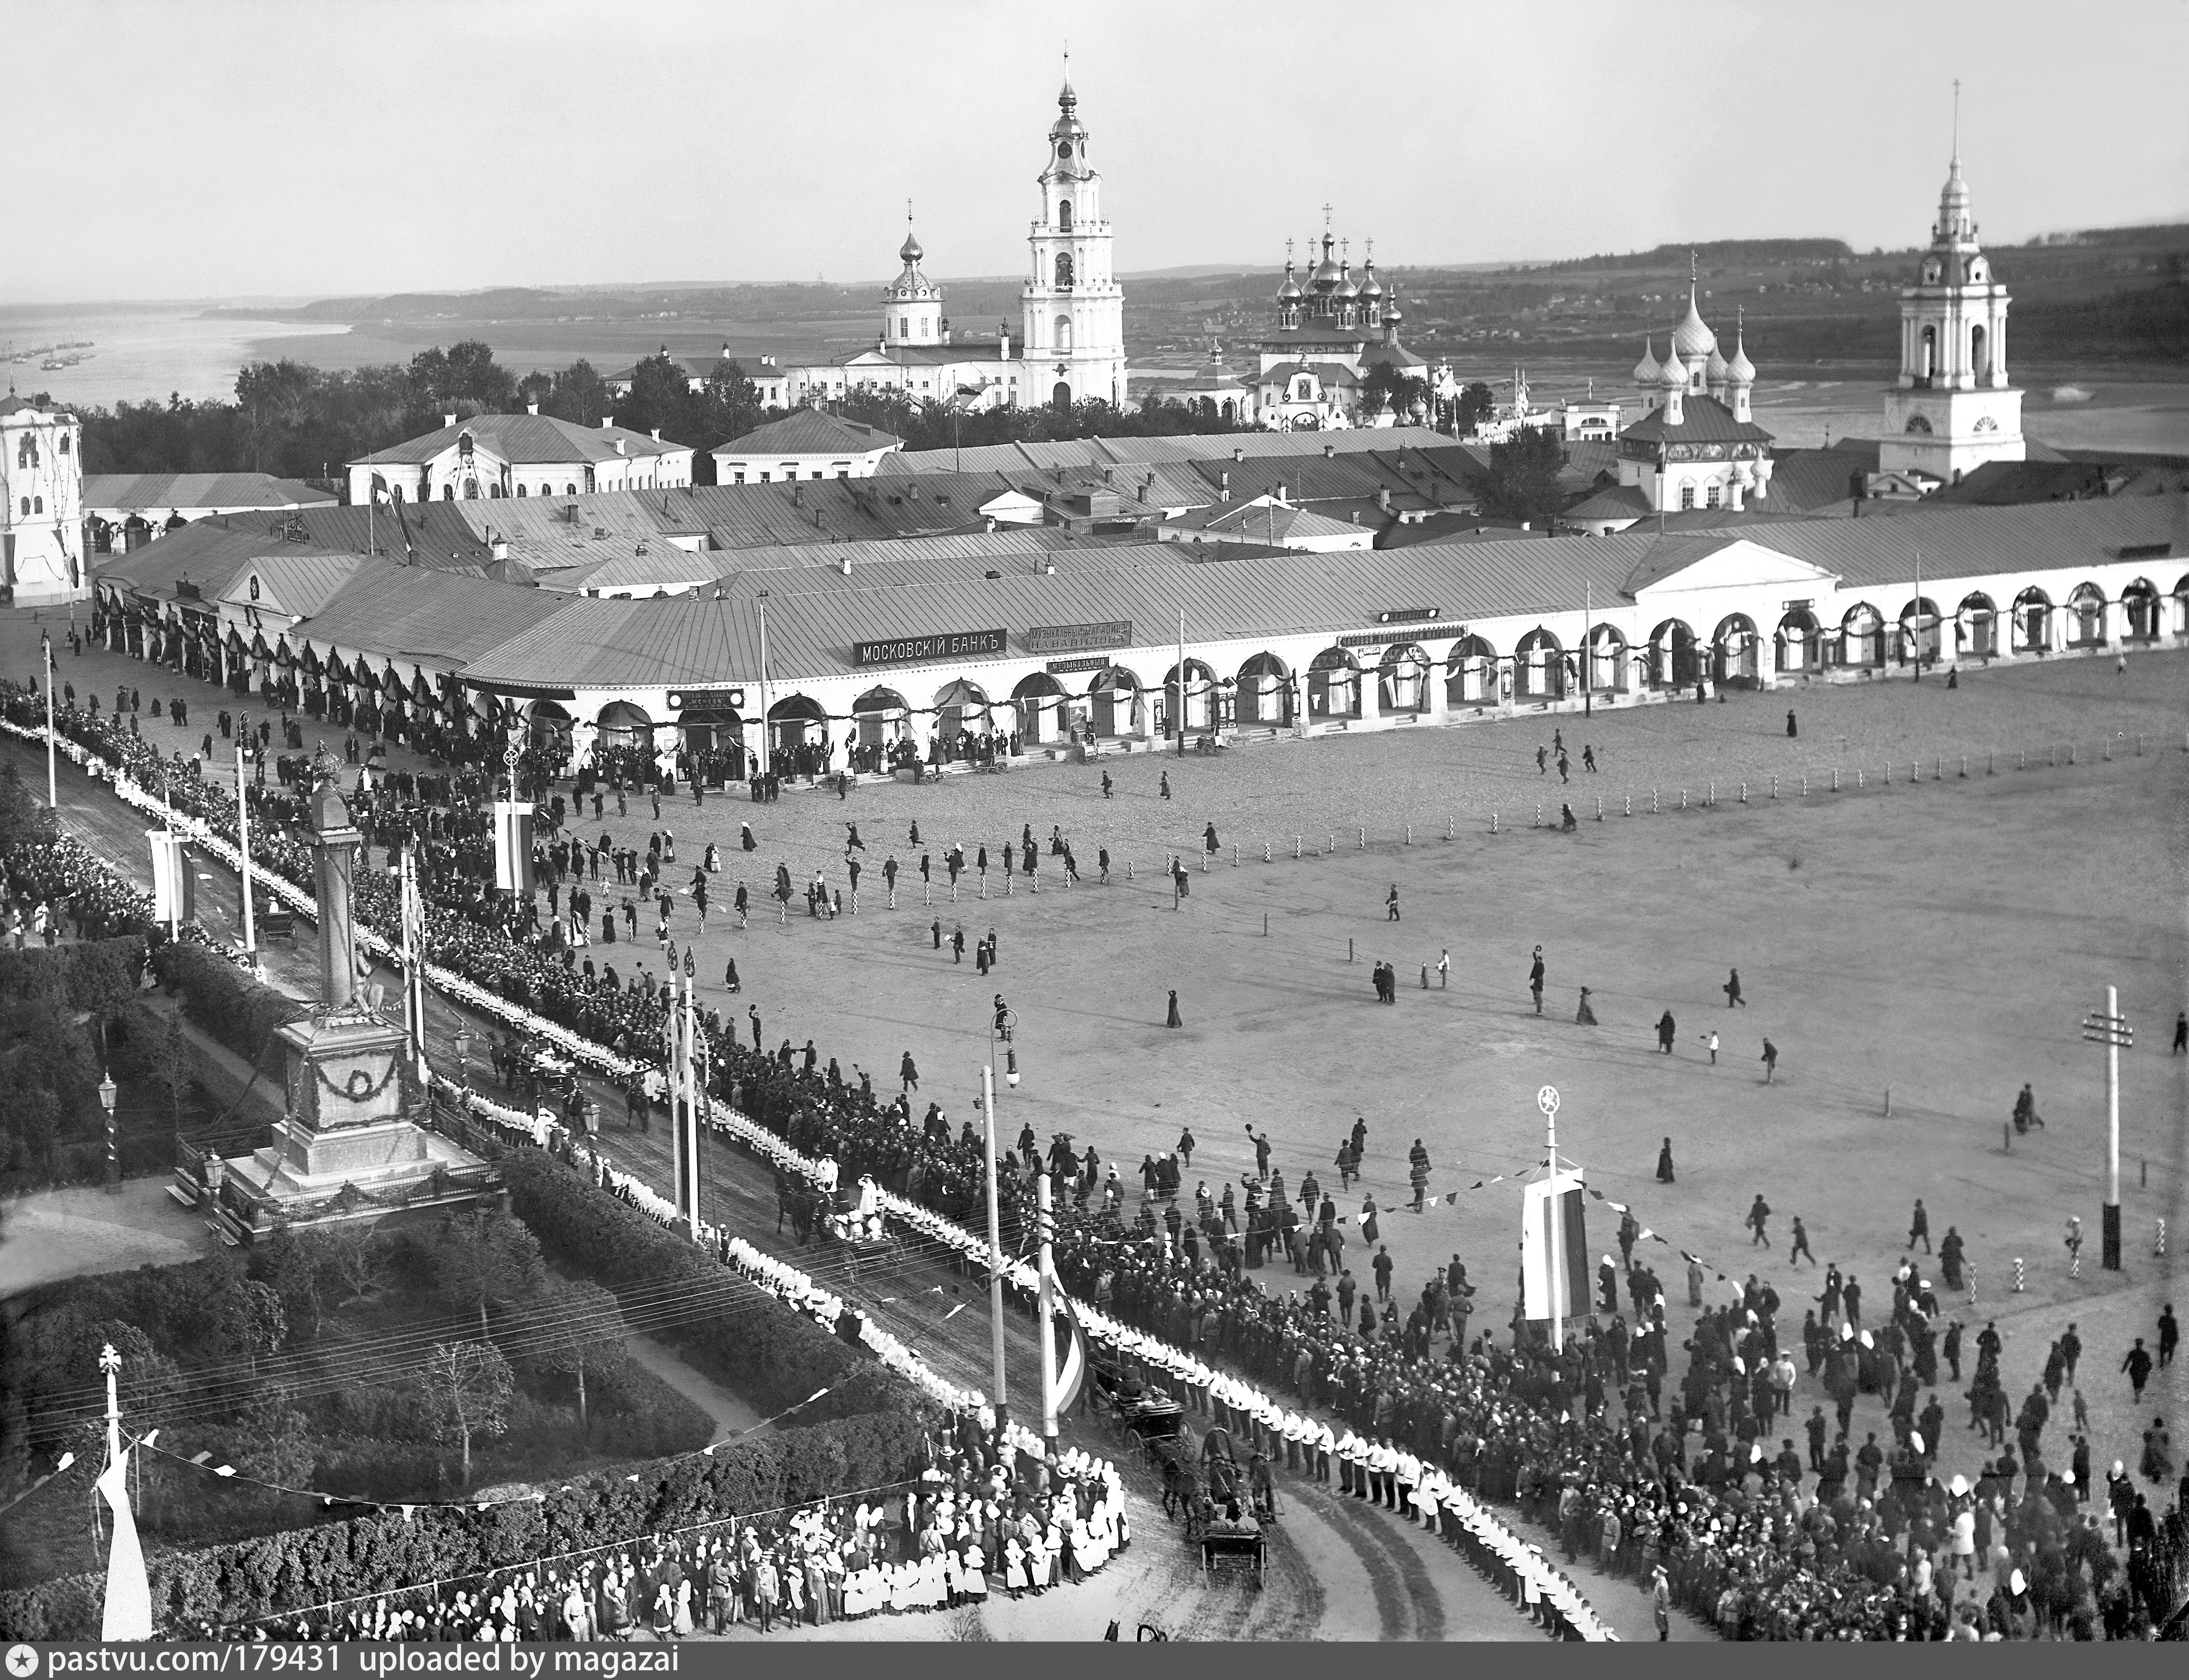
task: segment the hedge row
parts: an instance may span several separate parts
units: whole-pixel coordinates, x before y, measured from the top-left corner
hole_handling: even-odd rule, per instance
[[[497,1162],[510,1192],[512,1209],[538,1239],[547,1256],[619,1293],[643,1288],[658,1304],[664,1284],[686,1279],[714,1308],[708,1315],[652,1332],[680,1346],[691,1361],[767,1414],[783,1411],[825,1387],[829,1394],[803,1416],[840,1417],[910,1407],[915,1390],[878,1361],[721,1265],[702,1249],[592,1183],[577,1170],[543,1151],[519,1149],[505,1152]]]
[[[57,1008],[108,1014],[125,1006],[136,994],[147,942],[143,936],[127,936],[59,946],[50,948],[0,949],[0,1000],[50,1003]]]
[[[706,1457],[693,1456],[647,1466],[631,1481],[614,1474],[587,1477],[533,1501],[479,1510],[466,1506],[417,1507],[408,1519],[398,1509],[147,1561],[156,1626],[173,1632],[197,1622],[237,1624],[358,1596],[395,1592],[414,1581],[448,1581],[735,1514],[778,1509],[853,1490],[903,1481],[923,1463],[923,1423],[908,1408],[747,1439]],[[102,1575],[65,1577],[0,1597],[0,1640],[93,1641],[99,1636]]]
[[[184,1012],[190,1021],[246,1061],[254,1063],[266,1052],[271,1035],[279,1027],[308,1015],[307,1005],[255,980],[218,953],[195,943],[170,943],[160,947],[154,958],[157,976],[167,992],[182,992]]]

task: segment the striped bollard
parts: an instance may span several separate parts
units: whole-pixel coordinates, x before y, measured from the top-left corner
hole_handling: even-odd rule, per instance
[[[1972,1308],[1977,1304],[1977,1269],[1972,1265],[1968,1269],[1968,1276],[1966,1294],[1967,1304]]]
[[[1595,798],[1595,814],[1596,819],[1599,823],[1604,820],[1603,802],[1600,795]]]
[[[2155,1256],[2163,1258],[2166,1254],[2167,1220],[2162,1217],[2157,1222],[2155,1246],[2153,1251]]]
[[[1326,831],[1326,855],[1334,855],[1335,843],[1334,831]]]
[[[1494,834],[1498,832],[1498,820],[1497,812],[1493,808],[1490,829],[1490,832]]]
[[[1408,823],[1406,828],[1406,844],[1410,847],[1413,843],[1413,828],[1411,823]]]
[[[1006,895],[1007,898],[1015,896],[1014,872],[1006,870],[1004,876]]]
[[[1238,848],[1236,841],[1231,847],[1231,867],[1237,868],[1239,863]]]
[[[2071,1279],[2079,1279],[2080,1276],[2080,1249],[2079,1245],[2071,1249],[2071,1268],[2070,1272]]]
[[[1267,864],[1272,862],[1272,852],[1271,843],[1265,839],[1264,851],[1264,863]]]
[[[2105,761],[2111,762],[2113,757],[2112,741],[2110,738],[2105,742],[2103,756]]]
[[[1365,827],[1360,827],[1356,829],[1357,838],[1356,851],[1365,852]]]
[[[2021,1257],[2016,1257],[2013,1261],[2014,1278],[2012,1287],[2013,1293],[2025,1293],[2026,1284],[2024,1259]]]
[[[1841,783],[1839,766],[1834,766],[1832,772],[1832,791],[1839,791]]]
[[[1295,861],[1298,861],[1303,857],[1304,836],[1296,834],[1295,839],[1295,850],[1294,854]]]
[[[1679,809],[1684,811],[1687,807],[1687,791],[1683,787],[1680,789]]]
[[[1738,802],[1743,804],[1748,803],[1747,785],[1745,781],[1739,784],[1739,795]]]
[[[1966,755],[1961,755],[1960,761],[1959,778],[1966,779],[1967,776],[1967,758]]]
[[[1134,863],[1128,859],[1126,864],[1127,877],[1128,885],[1134,881]]]
[[[1774,773],[1771,778],[1771,793],[1770,796],[1774,801],[1779,796],[1779,777]]]
[[[1658,789],[1652,788],[1652,815],[1660,814],[1659,795]]]
[[[1629,817],[1632,815],[1632,802],[1631,791],[1625,796],[1624,811],[1624,815]]]
[[[1447,841],[1456,839],[1456,817],[1448,813],[1447,823]]]
[[[2027,770],[2027,750],[2026,747],[2019,749],[2017,768],[2021,770]]]
[[[1858,766],[1858,790],[1864,789],[1866,783],[1866,774],[1863,768]]]
[[[1714,806],[1715,801],[1714,781],[1706,783],[1706,795],[1705,803],[1705,806]]]
[[[1802,792],[1804,798],[1807,797],[1809,794],[1809,777],[1805,772],[1802,778]]]
[[[1534,816],[1531,823],[1531,827],[1538,828],[1541,826],[1541,800],[1536,800],[1534,806]]]

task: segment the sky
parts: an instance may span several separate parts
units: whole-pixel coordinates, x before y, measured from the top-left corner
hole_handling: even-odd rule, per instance
[[[1728,237],[1839,236],[1862,250],[1923,240],[1951,149],[1954,79],[1961,78],[1963,156],[1983,236],[1999,245],[2074,228],[2189,218],[2189,121],[2178,81],[2189,25],[2181,0],[2111,0],[2085,14],[2041,0],[1695,0],[1479,3],[1477,0],[0,0],[0,95],[10,109],[8,235],[0,242],[0,302],[339,296],[514,285],[880,280],[892,272],[908,198],[935,276],[1016,274],[1066,46],[1123,274],[1196,264],[1268,265],[1332,220],[1387,268],[1547,258]]]

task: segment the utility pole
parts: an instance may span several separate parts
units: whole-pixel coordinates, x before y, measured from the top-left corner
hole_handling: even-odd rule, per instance
[[[2121,1270],[2120,1167],[2120,1124],[2118,1055],[2122,1047],[2133,1045],[2133,1030],[2119,1014],[2117,987],[2108,985],[2105,1013],[2088,1015],[2083,1025],[2083,1038],[2107,1047],[2107,1153],[2106,1198],[2101,1212],[2101,1266],[2107,1270]]]
[[[1181,607],[1179,618],[1178,648],[1178,695],[1176,723],[1178,734],[1178,753],[1182,758],[1185,749],[1187,676],[1185,651],[1185,614]]]
[[[1547,1085],[1539,1091],[1537,1105],[1545,1116],[1550,1173],[1550,1191],[1544,1213],[1547,1223],[1549,1292],[1552,1311],[1552,1337],[1554,1351],[1563,1352],[1563,1322],[1565,1313],[1565,1273],[1564,1253],[1563,1211],[1556,1141],[1555,1117],[1560,1101],[1555,1088]]]
[[[1914,553],[1915,591],[1913,610],[1915,682],[1920,684],[1922,664],[1923,598],[1921,593],[1920,554],[1919,546]]]
[[[1592,716],[1592,650],[1590,638],[1592,612],[1592,582],[1585,579],[1584,635],[1582,640],[1581,665],[1585,717]]]
[[[1053,1272],[1053,1192],[1051,1174],[1045,1171],[1038,1174],[1038,1310],[1041,1372],[1042,1432],[1047,1454],[1055,1454],[1058,1434]]]
[[[766,602],[769,592],[764,590],[758,592],[756,599],[760,662],[759,691],[760,698],[761,770],[763,776],[772,774],[772,746],[769,735],[768,710]]]
[[[1008,1426],[1004,1310],[1003,1267],[998,1205],[998,1134],[996,1122],[992,1038],[991,1061],[982,1070],[987,1157],[985,1179],[989,1249],[989,1272],[992,1327],[993,1402],[998,1430]]]
[[[58,812],[54,706],[54,670],[50,636],[42,632],[42,645],[45,665],[47,712],[47,751],[48,778],[48,804],[50,811]]]
[[[257,953],[252,877],[247,784],[246,766],[250,749],[239,739],[236,745],[236,766],[239,834],[244,943],[246,964],[252,974],[257,976]]]

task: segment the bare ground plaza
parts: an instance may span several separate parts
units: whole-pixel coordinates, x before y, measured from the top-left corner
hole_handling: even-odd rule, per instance
[[[2136,1408],[2118,1365],[2179,1284],[2189,1060],[2169,1053],[2189,983],[2184,863],[2189,832],[2189,658],[2173,653],[2030,665],[1773,693],[1160,756],[1135,755],[831,791],[800,787],[763,806],[735,792],[573,817],[580,834],[644,851],[650,832],[674,831],[673,882],[719,846],[707,931],[680,897],[670,936],[696,949],[702,1001],[772,1049],[786,1038],[893,1095],[906,1052],[955,1128],[975,1108],[994,994],[1015,1011],[1021,1083],[999,1099],[1000,1133],[1095,1146],[1138,1202],[1141,1159],[1196,1138],[1184,1193],[1253,1174],[1256,1130],[1290,1185],[1309,1170],[1335,1190],[1334,1155],[1358,1116],[1368,1123],[1363,1179],[1338,1202],[1350,1216],[1373,1194],[1402,1304],[1455,1254],[1479,1288],[1475,1330],[1502,1336],[1514,1300],[1520,1183],[1543,1159],[1539,1087],[1558,1089],[1560,1148],[1605,1199],[1632,1207],[1682,1326],[1689,1253],[1716,1305],[1754,1272],[1781,1293],[1790,1327],[1822,1287],[1817,1267],[1788,1265],[1790,1226],[1882,1302],[1921,1196],[1934,1242],[1953,1226],[1966,1242],[1971,1289],[1940,1304],[1970,1334],[1997,1321],[2008,1394],[2024,1393],[2069,1321],[2087,1347],[2079,1376],[2098,1469],[2135,1453],[2152,1415],[2179,1420],[2182,1366],[2158,1373]],[[1342,1553],[1360,1518],[1303,1487],[1302,1545],[1322,1597],[1234,1633],[1518,1637],[1510,1615],[1414,1583],[1411,1602],[1349,1599]],[[225,693],[99,651],[61,663],[79,691],[138,686],[147,735],[190,753]],[[2096,1264],[2105,1164],[2104,1056],[2079,1031],[2112,984],[2137,1038],[2121,1060],[2124,1269]],[[942,1297],[910,1302],[886,1274],[850,1288],[881,1324],[980,1381],[983,1333],[954,1353]],[[140,878],[143,823],[64,766],[68,823]],[[1974,1474],[1990,1450],[1947,1384],[1938,1475]],[[590,957],[662,971],[649,907],[627,943],[619,888],[598,882],[596,902],[618,910],[619,941]],[[844,892],[839,918],[768,898],[777,865]],[[30,676],[40,626],[22,611],[0,618],[0,670]],[[1647,1597],[1583,1573],[1605,1614],[1646,1638]],[[619,1134],[611,1108],[608,1149],[666,1187],[662,1140]],[[1029,830],[1040,846],[1039,891],[1004,885],[1002,848]],[[1166,1594],[1136,1547],[1132,1578],[1105,1576],[1105,1595]],[[1432,1159],[1426,1210],[1411,1211],[1407,1152],[1418,1139]],[[233,932],[233,882],[220,881],[200,907],[216,936]],[[1615,1252],[1615,1213],[1589,1204],[1591,1259]],[[1044,1637],[1040,1618],[998,1604],[996,1637]],[[2018,1136],[2005,1123],[2025,1082],[2046,1124]],[[1256,1276],[1271,1291],[1308,1285],[1280,1255]],[[1572,758],[1570,783],[1536,760],[1557,731]],[[1169,1551],[1161,1511],[1136,1503],[1150,1552]],[[187,730],[149,716],[174,690],[191,702]],[[845,865],[849,823],[863,843],[856,914]],[[1876,1397],[1863,1396],[1850,1438],[1888,1427]],[[1365,1291],[1374,1285],[1355,1223],[1343,1259]],[[1805,1375],[1784,1434],[1827,1399]],[[1396,1003],[1380,1006],[1369,975],[1378,961],[1396,969]],[[2076,1276],[2062,1242],[2070,1215],[2090,1235]],[[1757,1195],[1772,1208],[1766,1248],[1743,1221]],[[1070,843],[1081,880],[1066,888],[1051,830]],[[981,976],[971,947],[993,930],[999,964]],[[1527,984],[1536,947],[1547,970],[1540,1017]],[[943,860],[954,844],[969,859],[953,899]],[[742,880],[755,905],[744,930],[728,906]],[[38,755],[10,744],[27,781],[43,781]],[[716,1180],[731,1215],[762,1206]],[[1662,1139],[1676,1157],[1676,1183],[1654,1177]],[[1666,1010],[1677,1022],[1671,1055],[1654,1036]],[[1575,1024],[1585,986],[1597,1024]],[[893,910],[882,865],[900,865]]]

